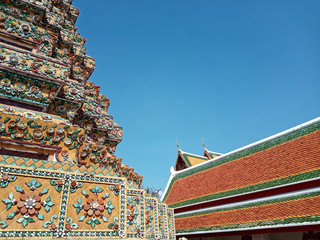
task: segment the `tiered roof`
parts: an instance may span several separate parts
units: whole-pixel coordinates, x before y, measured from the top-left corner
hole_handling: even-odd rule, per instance
[[[220,153],[218,153],[210,151],[205,148],[204,147],[204,152],[203,156],[198,155],[190,153],[185,152],[180,149],[180,147],[179,146],[178,153],[178,154],[175,166],[175,170],[178,171],[204,162],[208,160],[223,155]]]
[[[179,171],[172,171],[171,175],[162,200],[175,209],[176,217],[176,229],[178,234],[189,233],[193,234],[205,232],[234,231],[238,229],[245,230],[297,223],[306,225],[320,223],[319,217],[320,213],[319,208],[315,207],[319,204],[320,162],[320,118],[311,121],[293,128],[281,133],[212,159]],[[311,187],[318,187],[310,192],[309,192]]]
[[[204,156],[209,159],[212,159],[218,157],[222,155],[221,153],[214,152],[209,150],[205,148],[204,152]]]
[[[269,228],[295,226],[302,224],[309,225],[319,224],[320,219],[318,206],[320,199],[320,194],[319,189],[316,191],[306,191],[295,195],[289,194],[268,199],[263,200],[242,202],[238,204],[232,204],[225,206],[213,207],[204,211],[195,211],[187,214],[176,214],[176,229],[179,234],[196,233],[205,233],[212,232],[219,233],[231,231],[246,231],[259,228]]]
[[[175,170],[179,170],[187,168],[204,162],[209,159],[205,157],[189,153],[185,152],[184,152],[179,149],[177,158],[175,166]]]

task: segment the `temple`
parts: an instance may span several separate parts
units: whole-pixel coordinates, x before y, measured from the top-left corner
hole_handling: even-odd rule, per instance
[[[175,239],[173,212],[167,205],[150,196],[141,187],[142,177],[115,155],[116,148],[122,139],[123,130],[107,112],[111,101],[100,93],[100,87],[88,80],[95,68],[95,60],[86,54],[85,39],[79,35],[75,23],[80,11],[72,5],[72,0],[0,0],[0,184],[0,239],[54,239],[58,238],[79,239]]]
[[[298,240],[320,240],[320,117],[288,130],[225,154],[214,153],[205,149],[203,156],[188,153],[184,152],[179,148],[175,167],[171,167],[171,174],[162,199],[169,207],[174,208],[175,224],[177,238],[185,237],[190,240]]]
[[[209,151],[205,146],[203,156],[184,152],[179,147],[177,158],[161,201],[141,188],[142,177],[116,156],[116,148],[122,139],[123,130],[108,113],[110,101],[89,78],[95,68],[95,60],[86,54],[85,40],[77,31],[75,24],[80,11],[72,5],[72,0],[0,0],[0,201],[0,239],[167,239],[186,238],[195,240],[320,240],[320,117],[278,134],[225,154]]]

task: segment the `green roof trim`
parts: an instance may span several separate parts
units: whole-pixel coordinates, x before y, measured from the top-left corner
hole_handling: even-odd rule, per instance
[[[253,154],[267,149],[284,143],[295,139],[316,131],[320,129],[320,122],[317,122],[297,130],[262,143],[240,151],[234,153],[230,155],[224,156],[216,160],[208,161],[207,164],[202,165],[183,172],[176,174],[171,181],[167,191],[163,199],[165,201],[173,185],[174,181],[184,178],[203,171],[223,164]],[[200,198],[196,198],[200,200],[193,199],[174,204],[168,206],[173,207],[181,206],[192,203],[195,203],[202,200]],[[318,175],[319,177],[319,172]],[[260,189],[262,188],[257,188]]]

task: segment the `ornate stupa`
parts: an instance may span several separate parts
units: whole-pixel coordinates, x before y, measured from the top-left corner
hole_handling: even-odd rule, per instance
[[[173,211],[140,188],[142,177],[115,155],[117,144],[122,140],[122,127],[118,126],[107,112],[110,102],[100,91],[100,87],[88,80],[95,67],[95,60],[86,54],[84,44],[86,39],[80,36],[75,25],[80,10],[71,5],[72,0],[0,0],[0,166],[1,170],[0,197],[0,239],[44,239],[48,238],[105,239],[111,238],[124,239],[175,239]]]

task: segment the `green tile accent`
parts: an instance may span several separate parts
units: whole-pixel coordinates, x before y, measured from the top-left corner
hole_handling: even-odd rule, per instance
[[[16,159],[16,161],[22,157],[14,156],[12,156],[15,161]]]

